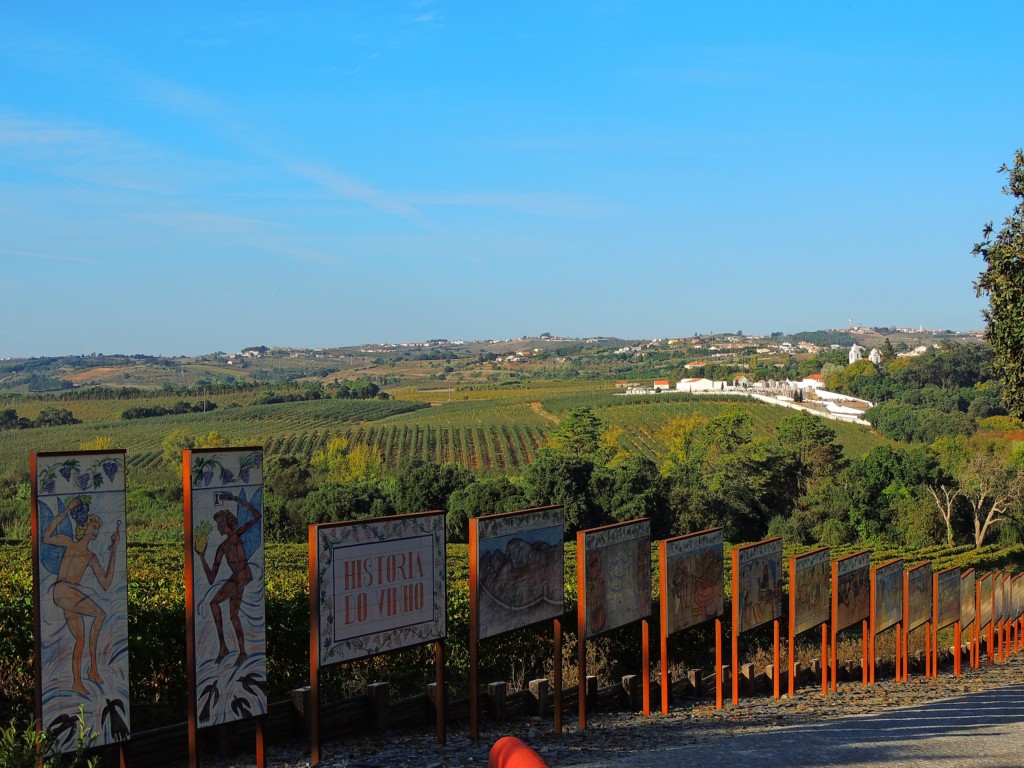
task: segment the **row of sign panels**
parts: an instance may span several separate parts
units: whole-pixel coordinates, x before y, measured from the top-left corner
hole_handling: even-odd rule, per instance
[[[32,455],[38,710],[46,726],[83,707],[101,745],[125,739],[130,731],[128,704],[128,621],[125,549],[124,451],[89,451]],[[191,715],[200,728],[267,712],[261,450],[257,448],[192,450],[184,454],[187,619]],[[315,665],[325,666],[444,638],[446,632],[445,513],[428,513],[310,526],[310,583]],[[564,518],[559,506],[470,519],[471,619],[480,639],[562,616],[564,605]],[[931,619],[931,568],[929,563],[905,571],[901,560],[877,567],[871,580],[867,552],[831,561],[825,548],[792,559],[795,632],[827,622],[831,608],[838,630],[866,618],[873,585],[877,632],[901,620],[905,587],[912,628]],[[587,638],[647,617],[651,612],[650,523],[639,520],[579,532],[580,594]],[[724,543],[721,528],[660,541],[662,630],[670,635],[721,615],[724,608]],[[733,549],[734,614],[740,633],[782,616],[782,540],[777,538]],[[1024,613],[1024,582],[1005,574],[987,574],[979,578],[981,625]],[[974,573],[950,569],[937,574],[939,627],[960,619],[966,627],[974,617]]]

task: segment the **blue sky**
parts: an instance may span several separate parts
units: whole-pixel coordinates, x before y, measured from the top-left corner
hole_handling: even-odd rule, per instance
[[[1024,98],[1017,33],[1024,21],[1022,3],[906,3],[438,2],[265,3],[5,3],[0,15],[0,357],[100,352],[194,354],[261,344],[311,347],[436,338],[504,338],[543,333],[649,338],[722,331],[789,332],[858,324],[973,329],[983,325],[972,285],[982,265],[970,252],[986,220],[1001,221],[1012,209],[996,170],[1024,143]]]

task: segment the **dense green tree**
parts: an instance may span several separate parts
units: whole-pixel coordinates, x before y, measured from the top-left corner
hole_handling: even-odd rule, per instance
[[[668,504],[668,480],[659,473],[654,461],[642,456],[632,456],[624,464],[613,467],[596,467],[591,477],[591,494],[603,517],[610,522],[623,522],[640,518],[650,518],[652,538],[663,538],[671,534],[672,524]]]
[[[986,336],[993,349],[995,370],[1004,382],[1003,398],[1011,414],[1018,418],[1024,418],[1024,150],[1017,149],[1012,167],[1004,165],[1000,170],[1009,176],[1003,193],[1017,198],[1013,210],[994,237],[992,223],[987,224],[983,231],[983,240],[974,246],[973,253],[983,258],[986,265],[975,284],[977,294],[987,296],[990,306],[983,312],[986,322]]]
[[[302,514],[308,524],[358,519],[388,515],[394,512],[386,493],[377,482],[359,482],[344,483],[323,482],[306,496],[302,506]],[[423,509],[416,511],[427,511]]]
[[[306,519],[302,509],[305,498],[310,491],[311,473],[309,467],[301,460],[292,456],[276,456],[265,462],[264,480],[265,484],[264,510],[265,530],[269,539],[286,541],[291,540],[302,540],[305,536]]]
[[[467,486],[474,481],[473,473],[467,469],[450,465],[440,465],[417,459],[396,468],[393,479],[393,487],[389,495],[391,503],[396,512],[401,514],[446,509],[449,497],[454,491]]]
[[[32,422],[27,418],[18,416],[16,409],[11,408],[0,410],[0,430],[26,429],[32,426]]]
[[[80,419],[79,421],[69,409],[51,407],[42,409],[34,421],[34,426],[38,427],[67,425],[80,423]]]
[[[446,525],[448,542],[462,543],[468,540],[468,518],[514,511],[528,507],[528,503],[522,490],[506,477],[479,478],[467,486],[454,490],[448,498]]]
[[[562,453],[548,448],[540,451],[537,456],[523,471],[520,482],[530,506],[561,505],[564,512],[566,536],[572,538],[577,530],[592,527],[602,522],[599,511],[590,496],[591,478],[596,466],[592,458]]]
[[[162,458],[165,465],[175,471],[180,471],[182,464],[182,451],[196,446],[196,438],[188,428],[178,428],[169,433],[161,442]]]
[[[1006,455],[997,451],[993,445],[974,454],[958,473],[957,479],[962,495],[968,500],[973,521],[975,547],[980,549],[992,531],[1018,512],[1018,507],[1024,499],[1024,470],[1017,457]]]
[[[549,442],[551,447],[559,451],[575,456],[595,456],[601,446],[601,436],[604,429],[601,421],[589,406],[582,406],[574,409],[561,420],[556,430],[552,434]]]

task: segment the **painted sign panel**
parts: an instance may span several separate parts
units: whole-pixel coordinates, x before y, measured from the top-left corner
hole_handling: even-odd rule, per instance
[[[875,609],[873,618],[874,630],[877,634],[902,621],[903,607],[903,560],[896,560],[873,569],[873,588],[875,599]]]
[[[906,630],[910,631],[930,621],[933,613],[932,596],[932,588],[933,584],[931,563],[924,563],[905,571],[906,585],[905,601],[906,599],[907,623]]]
[[[1004,621],[1009,620],[1012,612],[1010,585],[1011,585],[1011,574],[1004,572],[1002,575],[1002,607],[1001,616]]]
[[[44,728],[56,731],[62,751],[73,749],[76,735],[72,720],[84,706],[85,726],[97,735],[96,746],[127,740],[130,733],[128,648],[128,602],[126,569],[124,451],[63,453],[42,453],[31,456],[33,507],[34,598],[39,619],[37,640],[40,718]]]
[[[937,623],[936,630],[943,628],[961,620],[961,585],[962,581],[959,566],[943,570],[936,574],[936,607]]]
[[[506,514],[470,518],[470,523],[476,558],[470,564],[476,585],[478,635],[481,639],[561,616],[564,606],[564,515],[561,506]]]
[[[446,631],[445,518],[443,511],[430,512],[313,526],[311,535],[315,536],[315,562],[310,565],[318,583],[311,585],[318,596],[318,666],[325,666],[443,639]]]
[[[870,606],[870,572],[869,553],[865,551],[839,559],[835,563],[835,582],[833,586],[837,596],[836,603],[835,630],[839,631],[853,624],[869,618]]]
[[[578,540],[581,544],[585,566],[585,586],[586,636],[591,637],[649,616],[651,609],[651,566],[650,521],[645,519],[625,524],[601,527],[579,532]]]
[[[980,591],[979,610],[979,627],[983,630],[992,622],[993,610],[993,574],[988,573],[981,576],[978,580],[978,587]]]
[[[721,616],[724,606],[724,542],[722,529],[713,529],[663,541],[664,558],[661,565],[664,576],[663,604],[665,609],[667,634],[671,634]]]
[[[734,598],[737,602],[738,612],[738,632],[742,633],[769,621],[780,619],[782,612],[781,565],[782,551],[782,538],[775,538],[734,549]]]
[[[1003,618],[1003,591],[1002,587],[1003,581],[1003,573],[997,572],[993,575],[992,584],[992,612],[993,620],[999,623]]]
[[[967,629],[976,620],[976,592],[975,585],[976,573],[974,569],[969,569],[961,574],[960,589],[960,619],[962,629]]]
[[[1024,612],[1024,581],[1021,581],[1023,574],[1018,573],[1010,584],[1010,591],[1013,596],[1014,610],[1011,616],[1012,620],[1016,621],[1021,617],[1021,613]]]
[[[827,622],[829,618],[830,608],[829,582],[830,578],[830,550],[826,548],[793,558],[794,572],[790,588],[792,592],[794,609],[793,632],[797,634]]]
[[[191,610],[193,626],[196,726],[202,728],[267,713],[267,685],[264,541],[263,532],[263,458],[261,449],[196,449],[186,452],[185,474],[190,487],[186,502],[186,545],[191,564]]]

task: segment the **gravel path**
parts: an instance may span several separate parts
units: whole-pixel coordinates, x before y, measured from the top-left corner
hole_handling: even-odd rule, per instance
[[[430,732],[400,732],[324,744],[322,768],[454,768],[458,766],[486,766],[489,746],[502,735],[516,735],[535,748],[550,766],[657,768],[690,764],[736,768],[738,763],[790,766],[956,766],[1007,767],[1024,764],[1024,655],[1020,652],[1006,662],[955,676],[945,670],[936,680],[913,674],[908,684],[885,680],[867,688],[858,683],[841,683],[838,692],[825,697],[812,685],[778,701],[764,695],[741,699],[739,705],[719,711],[711,704],[681,702],[667,715],[653,714],[649,717],[623,713],[588,713],[588,729],[578,730],[575,717],[567,715],[562,734],[552,733],[550,719],[483,724],[480,741],[469,740],[465,723],[451,724],[446,746],[436,745]],[[269,750],[267,765],[276,768],[305,768],[310,765],[307,744]],[[203,766],[255,768],[252,758],[204,761]]]

